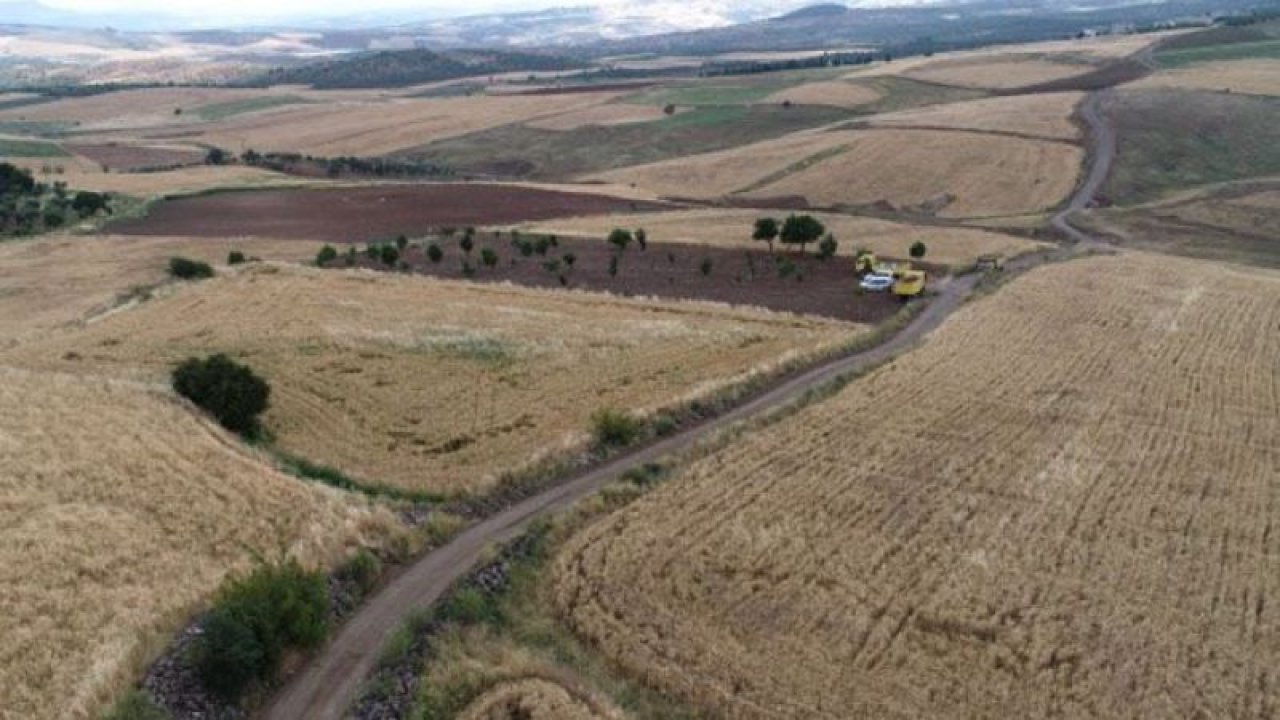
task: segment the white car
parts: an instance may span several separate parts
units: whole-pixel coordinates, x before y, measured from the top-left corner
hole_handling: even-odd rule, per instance
[[[889,290],[895,282],[893,277],[889,275],[873,274],[868,274],[860,281],[859,286],[862,290],[872,292],[884,292]]]

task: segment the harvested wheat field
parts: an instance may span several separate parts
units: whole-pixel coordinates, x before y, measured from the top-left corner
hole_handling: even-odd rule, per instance
[[[530,128],[558,131],[568,131],[589,126],[611,126],[655,121],[667,117],[662,106],[650,105],[639,105],[620,103],[608,103],[571,111],[563,114],[539,118],[527,123]]]
[[[312,260],[321,245],[294,241],[272,241],[248,239],[203,239],[164,237],[133,238],[113,236],[50,236],[37,241],[0,243],[0,265],[6,269],[0,276],[0,351],[31,338],[42,338],[59,328],[77,327],[137,300],[148,293],[163,294],[180,285],[171,283],[166,265],[171,257],[179,255],[216,264],[224,263],[231,249],[267,260],[296,261]]]
[[[118,193],[146,198],[192,193],[216,189],[307,185],[318,182],[242,165],[197,165],[159,172],[103,172],[100,166],[86,158],[20,159],[11,163],[30,170],[38,181],[51,183],[57,181],[65,182],[71,189]]]
[[[1014,54],[987,59],[959,60],[940,60],[930,64],[926,64],[902,73],[903,77],[928,82],[965,87],[989,89],[1011,89],[1074,77],[1090,71],[1094,67],[1083,63],[1064,63],[1038,59],[1034,57],[1020,58]]]
[[[881,94],[873,88],[844,81],[829,81],[808,83],[779,91],[765,98],[764,103],[776,103],[789,102],[800,105],[825,105],[846,108],[854,108],[872,103],[880,98]]]
[[[247,100],[268,95],[268,90],[185,87],[181,88],[151,88],[110,92],[82,97],[76,97],[0,111],[0,121],[25,121],[75,123],[79,130],[112,130],[132,128],[149,128],[193,122],[196,118],[189,111],[203,105]]]
[[[1280,59],[1259,58],[1254,59],[1199,63],[1176,69],[1160,71],[1132,84],[1132,88],[1181,88],[1272,96],[1280,95]]]
[[[1009,257],[1038,249],[1044,245],[1020,237],[987,231],[939,226],[912,225],[873,218],[825,213],[814,214],[839,240],[839,254],[850,255],[862,247],[884,256],[906,258],[914,241],[926,242],[929,262],[957,267],[972,263],[978,256],[995,253]],[[761,216],[772,215],[784,217],[786,213],[771,210],[711,208],[655,213],[643,213],[574,218],[541,222],[517,226],[523,231],[585,237],[605,238],[613,228],[644,228],[653,244],[670,242],[761,249],[764,245],[751,239],[754,221]]]
[[[556,601],[576,631],[642,678],[714,715],[748,717],[1272,717],[1280,701],[1276,584],[1280,574],[1280,506],[1274,500],[1280,451],[1280,275],[1131,253],[1043,267],[956,313],[925,345],[821,402],[700,461],[653,493],[582,531],[556,560]]]
[[[1073,189],[1085,155],[1081,148],[1072,144],[968,132],[898,129],[857,131],[844,152],[820,160],[769,183],[759,184],[744,196],[761,199],[800,195],[816,206],[857,205],[885,201],[899,208],[918,209],[947,217],[966,217],[1026,214],[1050,208],[1062,202]]]
[[[224,274],[95,322],[82,330],[20,345],[8,355],[25,366],[84,372],[86,368],[121,376],[160,381],[175,363],[190,355],[227,352],[254,368],[271,383],[274,395],[264,423],[284,450],[340,469],[359,479],[444,495],[477,492],[491,488],[500,474],[585,443],[591,413],[605,406],[644,413],[688,399],[853,338],[863,326],[706,304],[614,299],[607,295],[486,286],[359,271],[326,271],[267,265]]]
[[[348,547],[385,540],[395,522],[391,515],[333,491],[284,476],[245,451],[241,444],[173,399],[167,391],[120,381],[0,368],[0,524],[0,704],[0,716],[30,720],[91,718],[132,680],[153,651],[208,598],[229,571],[248,567],[251,551],[269,555],[284,550],[310,563],[337,562]]]
[[[664,197],[714,198],[727,195],[749,186],[765,177],[784,174],[797,163],[813,157],[825,157],[836,152],[852,141],[854,134],[849,132],[819,132],[803,131],[779,138],[725,150],[628,167],[592,175],[585,179],[610,183],[631,184]]]
[[[538,678],[531,678],[499,685],[478,698],[459,715],[459,720],[510,720],[515,717],[527,720],[607,720],[624,717],[618,712],[602,712],[555,682]]]
[[[533,121],[595,106],[617,97],[618,93],[579,93],[563,95],[492,96],[420,99],[401,99],[377,102],[300,105],[263,115],[238,117],[208,126],[197,136],[188,139],[216,145],[239,153],[249,149],[278,152],[296,152],[319,156],[371,156],[419,147],[435,141],[508,124]]]
[[[1081,138],[1080,128],[1072,120],[1072,114],[1085,93],[1075,92],[1064,92],[1032,95],[986,98],[879,115],[869,119],[868,123],[875,127],[940,128],[1014,134],[1049,139],[1075,141]]]

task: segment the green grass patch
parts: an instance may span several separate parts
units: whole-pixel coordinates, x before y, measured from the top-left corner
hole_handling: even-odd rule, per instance
[[[882,96],[874,102],[857,107],[857,112],[861,115],[869,115],[906,110],[921,107],[972,100],[990,96],[988,92],[982,90],[938,85],[921,82],[897,76],[883,76],[859,79],[851,82],[876,90]]]
[[[444,498],[438,494],[418,492],[381,484],[356,480],[339,470],[329,466],[311,462],[305,459],[278,450],[274,452],[281,469],[301,479],[312,481],[350,492],[396,500],[403,500],[418,503],[440,503]]]
[[[1101,194],[1118,204],[1134,204],[1156,199],[1169,192],[1204,185],[1280,174],[1280,98],[1183,90],[1144,90],[1120,93],[1107,104],[1106,112],[1118,134],[1118,152],[1112,172]]]
[[[287,95],[269,96],[217,103],[198,107],[194,113],[202,120],[210,122],[218,121],[238,115],[283,106],[295,104],[308,104],[312,101],[296,96]]]
[[[44,158],[67,157],[70,155],[62,147],[54,143],[32,140],[24,140],[0,138],[0,157],[31,158]]]
[[[1156,53],[1156,58],[1161,67],[1173,69],[1195,64],[1220,61],[1255,59],[1280,59],[1280,39],[1272,39],[1258,41],[1194,47],[1162,51]]]

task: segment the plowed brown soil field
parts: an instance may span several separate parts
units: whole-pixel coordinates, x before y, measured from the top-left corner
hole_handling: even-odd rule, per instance
[[[1275,501],[1280,451],[1280,274],[1136,254],[1042,267],[954,315],[925,345],[814,406],[706,457],[650,495],[582,531],[557,559],[557,601],[574,629],[642,678],[714,715],[742,718],[1203,717],[1272,717],[1280,705],[1280,645],[1277,641],[1276,585],[1280,572],[1280,504]]]

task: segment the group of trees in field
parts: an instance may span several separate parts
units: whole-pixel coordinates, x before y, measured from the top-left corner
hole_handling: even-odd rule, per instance
[[[0,236],[27,235],[59,228],[72,221],[77,221],[111,211],[108,194],[85,191],[71,192],[63,181],[47,184],[35,181],[30,171],[8,163],[0,163]]]
[[[771,254],[774,250],[774,242],[778,241],[785,245],[798,246],[802,254],[810,243],[818,243],[818,258],[827,259],[833,257],[838,249],[838,243],[833,234],[829,233],[823,223],[811,215],[800,215],[792,214],[780,223],[776,218],[763,217],[756,220],[752,236],[753,240],[767,243]]]
[[[263,154],[250,148],[240,155],[239,160],[244,165],[262,168],[284,173],[310,176],[321,175],[329,177],[338,177],[350,175],[380,177],[451,177],[456,174],[454,168],[434,162],[407,158],[378,157],[370,158],[354,156],[325,157],[291,153],[268,152]],[[220,162],[212,162],[213,149],[205,160],[211,164],[224,164],[235,160],[222,150],[218,150]]]

